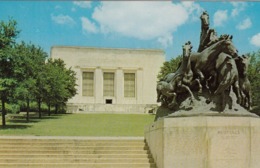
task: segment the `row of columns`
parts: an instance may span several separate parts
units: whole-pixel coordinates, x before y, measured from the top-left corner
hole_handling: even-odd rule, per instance
[[[106,70],[99,67],[97,67],[94,71],[94,95],[95,103],[102,104],[104,104],[106,98],[110,98],[113,99],[113,104],[125,104],[127,100],[128,99],[132,99],[135,103],[136,104],[142,104],[143,96],[143,70],[140,68],[133,70],[128,70],[130,71],[120,68],[118,68],[114,71],[115,75],[115,84],[114,88],[115,90],[114,97],[104,97],[103,94],[103,73],[106,72],[111,72]],[[135,97],[133,98],[125,98],[124,95],[124,74],[126,71],[135,73]]]

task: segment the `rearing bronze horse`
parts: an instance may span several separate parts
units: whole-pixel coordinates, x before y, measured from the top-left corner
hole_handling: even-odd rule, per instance
[[[190,62],[190,58],[192,46],[190,41],[189,41],[183,45],[183,60],[181,64],[175,73],[171,73],[171,77],[169,82],[165,81],[162,81],[158,82],[157,87],[157,101],[160,102],[160,101],[165,104],[171,106],[175,105],[176,103],[176,98],[177,94],[181,91],[183,92],[188,91],[191,96],[192,101],[194,97],[190,89],[187,85],[189,85],[193,79],[193,73],[191,69]],[[172,99],[170,103],[169,100]]]
[[[209,29],[209,24],[210,24],[209,20],[209,16],[207,12],[208,11],[204,11],[200,17],[201,21],[201,27],[200,42],[199,47],[197,52],[201,52],[206,48],[218,41],[219,39],[215,30],[213,29]]]
[[[201,52],[204,48],[209,31],[209,16],[207,12],[208,11],[204,11],[200,17],[201,21],[201,29],[200,40],[200,44],[197,52]]]
[[[177,105],[176,98],[180,93],[188,92],[189,93],[191,98],[191,102],[193,102],[194,98],[194,96],[190,88],[190,86],[192,86],[196,84],[198,84],[199,88],[199,92],[201,92],[202,88],[202,87],[198,79],[194,79],[193,74],[193,72],[191,68],[191,64],[190,59],[192,46],[190,41],[189,41],[182,47],[183,49],[182,62],[169,83],[169,84],[168,88],[172,88],[171,89],[170,93],[172,93],[171,97],[172,99],[171,103],[168,104],[168,107],[172,108],[176,106],[174,105]],[[169,94],[165,95],[168,96],[169,96]]]

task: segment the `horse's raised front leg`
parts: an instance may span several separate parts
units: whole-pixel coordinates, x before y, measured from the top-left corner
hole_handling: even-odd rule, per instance
[[[194,96],[192,92],[189,87],[183,84],[178,87],[180,87],[188,91],[191,97],[191,105],[194,101]]]

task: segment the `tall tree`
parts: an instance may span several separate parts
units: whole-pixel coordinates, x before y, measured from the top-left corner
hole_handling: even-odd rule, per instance
[[[15,44],[15,40],[19,32],[17,29],[17,22],[11,19],[7,22],[0,21],[0,26],[0,95],[2,107],[2,126],[6,125],[5,117],[6,113],[5,104],[8,100],[12,92],[14,87],[15,87],[16,81],[14,77],[13,66],[14,61],[13,52],[13,45]]]
[[[15,71],[15,77],[18,82],[16,87],[14,96],[15,98],[20,100],[26,102],[26,106],[27,116],[26,118],[28,122],[29,121],[30,101],[34,99],[34,93],[36,89],[36,83],[37,71],[34,69],[37,69],[39,64],[41,65],[42,61],[42,57],[38,58],[40,56],[35,53],[35,49],[36,47],[32,44],[26,44],[25,42],[21,42],[21,44],[17,44],[15,47],[15,57],[16,55],[14,71]]]
[[[41,112],[41,107],[44,97],[46,94],[46,89],[48,86],[48,84],[46,80],[47,76],[46,68],[45,63],[45,59],[46,59],[48,55],[47,54],[41,47],[37,47],[33,46],[32,48],[32,52],[35,57],[36,61],[36,66],[34,69],[36,76],[35,75],[36,84],[36,88],[34,92],[34,95],[38,105],[38,109],[39,117],[40,119],[42,115]]]
[[[49,59],[47,63],[46,62],[46,67],[48,76],[46,79],[49,86],[50,87],[46,89],[47,91],[45,96],[46,100],[47,105],[48,103],[49,109],[49,115],[50,113],[50,106],[53,105],[55,106],[55,113],[57,113],[58,109],[58,107],[64,104],[68,101],[69,98],[73,97],[76,93],[76,87],[75,89],[76,83],[76,73],[70,69],[67,69],[63,60],[59,59]]]

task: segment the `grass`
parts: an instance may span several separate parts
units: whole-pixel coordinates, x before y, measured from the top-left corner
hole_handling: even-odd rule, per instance
[[[60,115],[45,116],[41,119],[34,118],[29,121],[31,122],[26,122],[24,118],[17,117],[19,118],[8,119],[7,126],[4,128],[0,126],[0,135],[23,135],[46,136],[143,136],[144,132],[144,127],[152,123],[154,119],[154,115],[142,114],[58,114]]]

